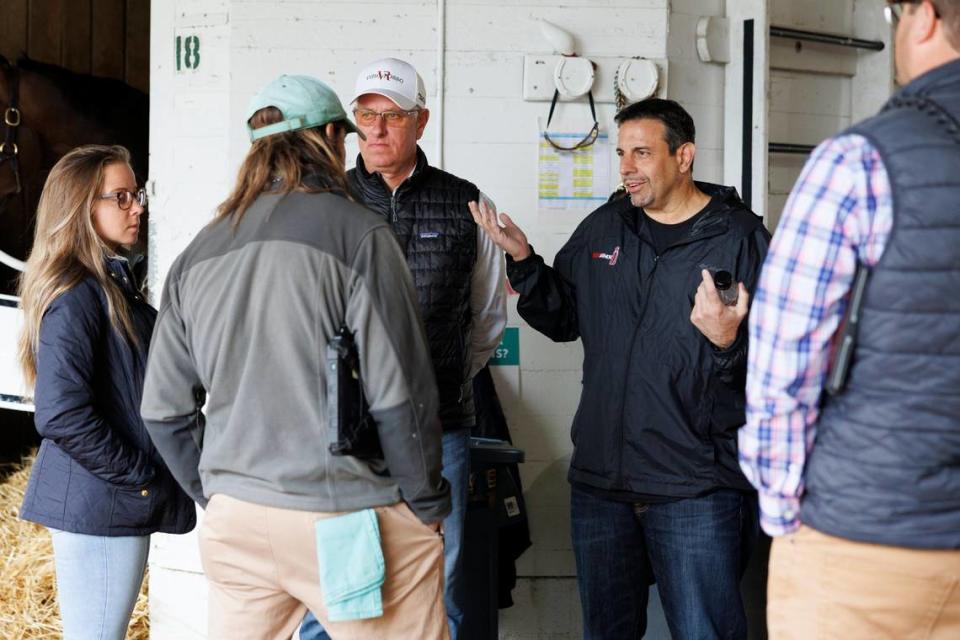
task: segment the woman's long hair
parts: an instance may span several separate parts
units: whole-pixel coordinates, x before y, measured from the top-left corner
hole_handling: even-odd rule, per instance
[[[244,213],[263,192],[287,193],[294,191],[313,193],[330,191],[339,192],[349,198],[350,193],[341,152],[337,147],[338,139],[346,130],[340,122],[334,122],[334,138],[328,138],[322,126],[270,135],[254,141],[239,171],[236,184],[231,194],[218,208],[216,220],[232,217],[234,227],[240,222]],[[254,129],[283,121],[282,111],[274,107],[266,107],[254,113],[249,122]]]
[[[38,204],[33,247],[20,280],[18,290],[24,315],[24,325],[19,338],[18,350],[19,362],[28,386],[32,389],[36,380],[36,356],[42,317],[53,301],[88,276],[93,275],[105,292],[111,325],[133,343],[137,343],[127,303],[122,292],[109,276],[104,259],[111,252],[95,231],[92,219],[93,207],[103,188],[105,167],[115,163],[130,164],[130,153],[122,146],[85,145],[74,149],[61,158],[50,171]]]

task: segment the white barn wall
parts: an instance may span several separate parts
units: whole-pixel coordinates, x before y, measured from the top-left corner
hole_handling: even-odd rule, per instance
[[[823,2],[819,0],[770,0],[770,23],[778,26],[840,34],[885,42],[886,48],[879,52],[808,43],[803,43],[805,53],[792,59],[778,58],[785,63],[779,68],[770,68],[769,96],[770,141],[800,144],[817,144],[878,111],[892,90],[892,53],[891,30],[882,16],[883,0],[839,0],[835,2]],[[769,154],[767,227],[774,229],[791,190],[808,156],[788,154]],[[813,64],[814,72],[796,69],[804,55],[824,55],[824,64]],[[792,41],[774,38],[792,47]],[[851,70],[852,74],[840,73],[842,68]]]
[[[882,0],[853,0],[853,12],[852,17],[853,35],[859,38],[883,41],[886,49],[878,55],[863,55],[858,58],[857,73],[852,82],[851,120],[855,123],[875,114],[879,111],[895,89],[894,79],[893,46],[892,30],[883,17]]]
[[[730,134],[730,102],[724,90],[731,77],[724,66],[699,62],[693,38],[699,16],[723,16],[745,0],[567,0],[560,6],[553,0],[448,0],[445,5],[443,123],[437,110],[439,13],[435,0],[167,0],[153,3],[151,50],[151,278],[155,303],[170,263],[211,216],[229,189],[248,144],[242,121],[249,95],[279,73],[306,73],[322,78],[348,101],[357,70],[375,58],[392,55],[412,61],[424,76],[432,117],[421,146],[433,161],[442,124],[444,168],[474,182],[527,230],[536,248],[549,262],[587,212],[537,209],[538,121],[545,120],[549,103],[522,101],[523,56],[551,51],[532,19],[545,18],[575,34],[579,53],[591,58],[617,59],[640,56],[666,62],[665,94],[687,106],[698,124],[697,179],[722,182],[725,175],[739,175],[739,156],[724,145],[724,128]],[[555,344],[529,328],[516,314],[515,299],[510,299],[509,326],[520,326],[520,367],[497,367],[494,373],[516,444],[528,453],[522,469],[534,545],[519,561],[515,608],[501,612],[501,637],[519,640],[580,638],[579,608],[569,536],[569,491],[566,475],[570,452],[569,428],[580,393],[582,350],[579,343]],[[151,555],[151,606],[153,638],[185,640],[204,637],[206,592],[194,536],[158,536]],[[860,77],[853,86],[818,77],[796,90],[788,74],[772,74],[770,86],[771,137],[796,133],[797,141],[827,136],[849,120],[853,96],[866,91],[875,102],[885,96],[874,80],[885,71],[876,56],[864,65],[874,85]],[[803,1],[771,0],[774,23],[833,31],[850,31],[855,9],[864,17],[882,0]],[[586,101],[559,106],[552,129],[585,130],[590,126]],[[176,68],[174,38],[197,35],[202,56],[195,68]],[[771,204],[790,185],[798,167],[770,162]],[[615,140],[612,103],[597,104],[601,127]],[[648,638],[668,638],[655,603]],[[865,25],[860,37],[881,37],[873,14]],[[765,0],[749,0],[760,18],[766,21]],[[356,154],[356,142],[348,140],[348,164]],[[741,55],[731,41],[731,59]],[[611,187],[616,183],[613,150]]]
[[[230,184],[233,171],[228,158],[229,121],[225,118],[230,102],[230,51],[229,0],[195,0],[189,1],[151,3],[151,37],[150,150],[150,279],[154,296],[159,296],[160,285],[169,265],[204,224]],[[201,43],[200,67],[196,70],[175,71],[174,36],[198,35]]]
[[[438,18],[437,2],[272,2],[232,0],[173,0],[154,4],[152,28],[151,209],[151,273],[156,303],[160,284],[174,258],[205,223],[228,190],[248,144],[242,120],[249,95],[280,72],[316,74],[347,100],[357,71],[371,59],[390,54],[412,61],[425,78],[432,118],[421,144],[429,158],[435,158],[439,122],[436,109]],[[670,22],[668,0],[572,1],[559,8],[551,1],[449,1],[446,6],[444,168],[473,181],[527,229],[539,251],[549,260],[587,212],[538,212],[537,207],[538,118],[545,120],[548,103],[522,101],[523,54],[551,51],[532,19],[545,18],[574,33],[581,54],[591,57],[666,59]],[[581,635],[569,531],[569,491],[565,476],[570,453],[569,428],[579,395],[582,352],[578,344],[556,346],[521,323],[511,299],[509,325],[521,327],[521,366],[496,370],[497,382],[517,444],[526,450],[528,463],[522,466],[534,544],[521,560],[515,608],[502,612],[501,635],[505,638],[575,638]],[[151,557],[151,605],[154,638],[203,638],[206,595],[194,535],[174,537],[159,535]],[[198,35],[202,57],[195,69],[175,69],[174,37]],[[552,128],[589,128],[587,102],[559,107]],[[602,129],[615,135],[612,104],[597,104]],[[703,172],[718,171],[716,163],[702,161]],[[351,142],[347,153],[352,159],[357,147]]]
[[[770,127],[770,141],[799,144],[816,144],[850,125],[852,78],[845,76],[773,68],[770,72],[769,109]],[[814,0],[772,0],[770,4],[770,21],[772,25],[841,34],[852,33],[852,0],[825,3]],[[807,156],[790,154],[770,154],[768,181],[768,227],[775,229],[787,197],[806,160]],[[802,44],[806,47],[849,57],[860,55],[853,50],[839,50],[838,46]],[[782,39],[774,39],[783,44],[793,43]]]
[[[669,17],[669,29],[667,47],[670,81],[667,97],[678,101],[689,111],[696,124],[696,158],[694,172],[696,180],[718,183],[723,183],[724,99],[724,65],[702,62],[698,56],[696,45],[696,27],[701,17],[710,16],[724,17],[724,0],[673,0]]]
[[[212,212],[230,186],[233,169],[229,161],[229,123],[226,117],[230,104],[230,0],[201,0],[151,3],[151,74],[150,173],[149,280],[154,305],[158,305],[162,283],[173,260],[212,217]],[[150,559],[150,600],[151,636],[162,640],[200,640],[206,637],[206,585],[199,559],[195,532],[182,536],[154,535]],[[200,40],[200,63],[195,70],[176,69],[175,36],[196,35]]]

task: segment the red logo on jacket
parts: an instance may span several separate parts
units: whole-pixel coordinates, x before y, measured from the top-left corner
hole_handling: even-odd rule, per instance
[[[592,252],[591,257],[595,259],[607,260],[609,265],[613,266],[617,263],[619,255],[620,248],[618,245],[611,253],[597,252]]]

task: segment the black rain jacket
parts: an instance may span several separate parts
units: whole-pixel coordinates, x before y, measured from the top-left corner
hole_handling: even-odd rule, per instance
[[[727,349],[717,350],[689,320],[702,269],[727,270],[753,293],[771,236],[760,219],[745,206],[733,188],[697,182],[698,187],[713,198],[685,238],[656,254],[644,214],[626,198],[606,203],[587,217],[559,252],[551,269],[537,254],[517,263],[508,258],[508,277],[513,288],[521,294],[517,311],[531,326],[555,341],[582,340],[584,351],[582,397],[571,429],[574,449],[569,476],[571,482],[606,491],[681,498],[697,496],[722,487],[749,490],[737,461],[736,431],[745,421],[747,322],[743,322],[735,342]]]

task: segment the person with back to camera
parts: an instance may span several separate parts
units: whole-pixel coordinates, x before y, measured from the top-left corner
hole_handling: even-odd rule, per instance
[[[235,187],[212,221],[174,262],[167,277],[141,407],[149,432],[180,483],[206,510],[200,533],[201,557],[209,586],[209,638],[290,638],[309,606],[336,640],[356,638],[415,638],[442,640],[448,637],[442,598],[442,538],[438,527],[450,508],[449,488],[441,475],[441,439],[437,393],[412,279],[390,227],[351,198],[344,170],[344,135],[355,131],[334,91],[313,77],[281,75],[251,98],[246,120],[252,144],[241,167]],[[335,406],[329,385],[337,374],[324,357],[334,338],[351,335],[356,344],[360,378],[383,454],[369,460],[338,453],[339,438],[330,428]]]
[[[932,640],[960,638],[960,295],[960,0],[888,2],[884,12],[894,31],[894,62],[901,87],[878,114],[821,143],[810,156],[786,204],[761,275],[749,324],[751,346],[747,382],[747,423],[740,435],[741,466],[759,491],[762,527],[774,538],[770,557],[767,620],[772,640],[816,638],[854,640],[921,638]]]
[[[443,476],[450,482],[452,510],[443,523],[445,554],[444,562],[445,604],[452,639],[457,640],[464,620],[465,602],[471,592],[463,567],[463,544],[470,462],[469,438],[476,421],[472,379],[494,353],[506,325],[505,267],[501,251],[474,226],[467,203],[480,198],[492,207],[492,203],[470,182],[431,165],[418,143],[429,121],[424,81],[411,64],[395,58],[384,58],[367,64],[357,76],[353,98],[354,118],[364,137],[360,141],[356,167],[347,172],[354,195],[393,229],[410,268],[426,330],[440,397],[440,417],[443,430]],[[301,631],[301,640],[323,640],[322,631],[308,614]]]

